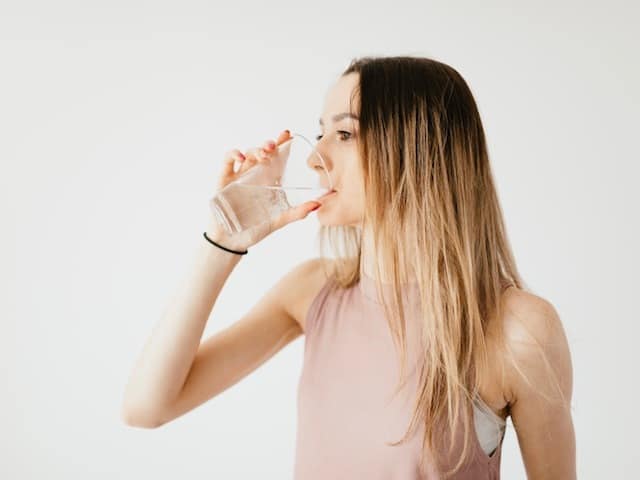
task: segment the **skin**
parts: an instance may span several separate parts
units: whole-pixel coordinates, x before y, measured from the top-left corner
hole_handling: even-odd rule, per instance
[[[154,429],[179,417],[226,390],[256,369],[288,344],[304,334],[306,315],[313,299],[327,280],[318,257],[302,262],[278,280],[249,311],[237,321],[201,342],[202,333],[224,283],[242,257],[211,246],[204,241],[199,249],[192,269],[151,335],[132,373],[122,404],[122,419],[128,425]],[[561,321],[552,304],[533,294],[509,287],[504,294],[505,315],[502,321],[506,342],[522,372],[530,379],[528,385],[496,345],[494,333],[490,329],[487,334],[492,369],[481,381],[480,396],[502,418],[511,417],[529,479],[575,479],[575,435],[570,411],[542,399],[538,392],[553,393],[553,382],[533,345],[537,342],[543,346],[551,367],[556,373],[567,402],[572,401],[572,365],[567,341]],[[349,101],[352,90],[358,84],[358,74],[354,73],[339,78],[326,95],[317,147],[331,176],[336,192],[319,200],[318,219],[323,225],[360,225],[364,209],[364,193],[360,163],[355,141],[358,131],[358,121],[347,117],[333,123],[333,115],[349,111]],[[218,187],[224,186],[256,162],[267,162],[276,145],[288,139],[287,131],[244,154],[238,150],[227,151]],[[363,232],[363,270],[372,276],[375,259],[368,252],[370,233]],[[299,208],[281,221],[278,228],[307,216],[315,204],[311,202]],[[228,242],[212,220],[207,230],[209,237]]]
[[[535,382],[530,387],[496,347],[491,353],[494,368],[481,383],[480,395],[496,414],[504,419],[510,415],[515,428],[528,477],[533,479],[560,478],[575,478],[575,435],[570,411],[544,401],[537,392],[544,392],[551,396],[554,392],[550,377],[534,346],[538,343],[545,345],[544,351],[561,381],[560,388],[570,402],[572,391],[572,366],[567,340],[560,320],[553,306],[543,298],[510,287],[504,295],[506,313],[503,322],[505,336],[520,369]],[[335,123],[330,122],[332,115],[349,111],[350,97],[359,80],[357,72],[339,78],[327,95],[324,108],[322,136],[317,145],[339,193],[327,198],[316,212],[322,225],[359,225],[363,215],[365,198],[359,157],[355,141],[358,134],[358,121],[347,117]],[[371,234],[365,230],[363,237],[363,270],[371,276],[374,270],[375,258],[370,252]],[[495,338],[488,338],[489,345],[496,345]],[[357,102],[352,108],[357,116]],[[382,271],[382,281],[387,276]]]
[[[340,77],[329,90],[325,99],[324,114],[320,119],[320,132],[316,146],[324,161],[337,193],[321,200],[321,206],[317,211],[318,220],[323,225],[348,225],[361,227],[365,203],[365,196],[361,163],[357,147],[359,124],[358,120],[345,115],[333,122],[333,117],[345,112],[356,115],[359,108],[356,97],[350,111],[349,103],[354,88],[358,85],[359,76],[356,72]],[[362,259],[364,272],[373,277],[376,260],[371,253],[372,237],[370,231],[366,230],[362,235],[363,245]],[[383,270],[381,280],[386,281],[387,276]]]

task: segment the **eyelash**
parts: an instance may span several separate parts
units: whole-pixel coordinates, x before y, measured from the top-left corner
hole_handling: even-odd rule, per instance
[[[342,131],[340,130],[336,132],[339,134],[345,134],[351,137],[351,133],[347,131]],[[324,136],[322,135],[316,135],[315,140],[318,141]],[[346,141],[346,139],[342,139],[345,141]]]

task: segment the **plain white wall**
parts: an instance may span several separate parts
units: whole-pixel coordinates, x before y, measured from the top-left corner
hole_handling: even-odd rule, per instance
[[[10,479],[214,478],[291,478],[294,454],[297,380],[302,366],[303,336],[242,381],[208,403],[157,430],[126,427],[119,418],[123,387],[142,345],[191,264],[208,218],[208,202],[225,150],[253,146],[287,128],[314,135],[326,90],[354,56],[365,55],[426,55],[450,64],[465,77],[476,97],[486,129],[492,163],[514,253],[526,281],[558,309],[567,331],[574,364],[574,410],[580,479],[629,478],[637,448],[637,406],[638,268],[638,83],[638,7],[632,2],[533,2],[519,6],[506,2],[368,2],[266,3],[185,1],[35,2],[0,1],[0,216],[1,305],[3,316],[0,329],[0,477]],[[281,275],[301,261],[317,254],[315,213],[261,241],[242,259],[223,289],[205,331],[206,337],[238,319]],[[502,463],[503,478],[525,478],[514,428],[509,422]]]

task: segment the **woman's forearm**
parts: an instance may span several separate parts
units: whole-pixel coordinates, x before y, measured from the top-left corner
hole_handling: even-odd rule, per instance
[[[121,414],[126,423],[151,426],[160,416],[163,409],[177,397],[188,375],[200,343],[209,316],[224,284],[237,263],[243,257],[218,248],[202,238],[202,242],[197,251],[194,263],[185,280],[171,299],[161,318],[154,327],[135,365],[125,390]],[[210,225],[206,234],[215,241],[226,246],[224,238],[214,226]]]

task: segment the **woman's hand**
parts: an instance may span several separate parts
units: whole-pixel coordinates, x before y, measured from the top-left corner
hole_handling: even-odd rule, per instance
[[[258,226],[230,236],[222,226],[218,224],[212,213],[207,231],[208,236],[226,247],[233,249],[247,249],[274,231],[279,229],[291,222],[305,218],[309,213],[320,206],[320,202],[310,201],[285,211],[277,217]],[[277,147],[291,138],[289,130],[285,130],[278,135],[277,141],[271,140],[265,141],[261,147],[251,148],[244,153],[237,149],[233,149],[226,152],[223,158],[223,168],[217,182],[217,191],[221,190],[258,163],[269,164]],[[237,161],[239,168],[235,168]]]
[[[280,145],[290,138],[290,134],[288,130],[284,130],[278,137],[277,141],[269,140],[265,141],[261,147],[256,147],[249,149],[244,155],[239,149],[233,149],[225,153],[223,160],[223,168],[217,183],[217,189],[220,190],[243,174],[250,168],[259,163],[266,163],[275,150],[277,145]],[[237,161],[239,165],[237,171],[235,167]]]

